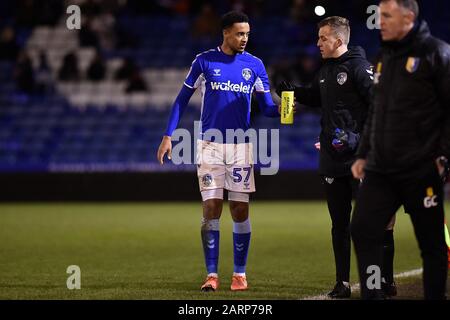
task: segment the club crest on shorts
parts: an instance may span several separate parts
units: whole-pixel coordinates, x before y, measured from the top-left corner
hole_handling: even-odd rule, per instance
[[[252,72],[249,68],[245,68],[243,69],[242,70],[242,74],[243,78],[247,81],[251,78],[252,74]]]
[[[202,182],[203,186],[207,187],[211,185],[212,181],[212,176],[209,174],[207,174],[202,177]]]
[[[325,177],[325,181],[329,184],[332,184],[334,182],[334,178],[329,177]]]
[[[420,62],[420,58],[412,57],[408,57],[408,59],[406,65],[406,70],[410,73],[414,73],[418,69]]]
[[[346,82],[348,77],[346,72],[342,72],[337,75],[337,82],[341,85],[342,85]]]

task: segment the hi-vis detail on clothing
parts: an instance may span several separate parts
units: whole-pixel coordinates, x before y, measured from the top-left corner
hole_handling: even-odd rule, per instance
[[[418,69],[420,61],[420,58],[413,57],[409,57],[406,64],[406,70],[410,73],[414,73]]]

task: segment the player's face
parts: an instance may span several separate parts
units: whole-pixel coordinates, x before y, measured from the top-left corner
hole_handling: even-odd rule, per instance
[[[407,33],[409,29],[408,28],[414,20],[414,14],[408,10],[398,5],[396,1],[388,1],[380,3],[380,18],[381,36],[384,41],[398,41],[402,39]]]
[[[342,41],[336,37],[335,33],[332,30],[330,26],[327,25],[320,28],[318,37],[319,37],[317,44],[319,48],[323,59],[325,59],[333,57],[336,52],[336,51],[340,46],[342,43]]]
[[[232,26],[224,30],[224,39],[227,46],[235,53],[241,53],[244,51],[247,44],[250,32],[250,27],[248,23],[234,23]]]

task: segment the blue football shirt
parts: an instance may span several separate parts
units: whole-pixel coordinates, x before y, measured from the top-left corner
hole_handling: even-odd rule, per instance
[[[219,46],[217,48],[206,51],[196,56],[185,80],[184,85],[191,89],[195,89],[200,88],[202,97],[201,114],[202,129],[201,133],[205,132],[209,129],[216,129],[222,132],[225,138],[226,129],[241,129],[245,131],[250,128],[250,118],[251,100],[253,91],[264,93],[269,93],[270,89],[268,77],[263,62],[258,58],[246,52],[233,55],[228,55],[223,52]]]

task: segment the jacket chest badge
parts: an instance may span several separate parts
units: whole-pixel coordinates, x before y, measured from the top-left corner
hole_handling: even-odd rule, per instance
[[[406,65],[406,70],[410,73],[414,73],[418,69],[420,61],[420,58],[412,57],[408,57]]]
[[[337,82],[340,84],[338,85],[343,85],[347,80],[348,77],[346,72],[342,72],[337,75]]]

